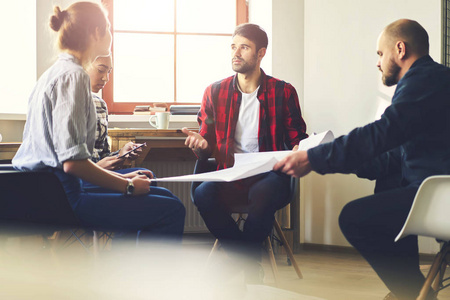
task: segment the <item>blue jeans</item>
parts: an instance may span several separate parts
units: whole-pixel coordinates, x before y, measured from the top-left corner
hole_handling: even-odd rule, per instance
[[[98,186],[86,181],[82,180],[81,181],[82,185],[82,189],[85,191],[92,192],[100,192],[109,191],[106,189]],[[128,169],[124,169],[114,170],[113,172],[121,174],[125,174],[141,170],[149,171],[148,169],[142,168],[126,168]],[[157,186],[157,182],[152,181],[154,182],[151,182],[151,187]],[[168,191],[170,196],[174,196],[171,192],[167,190]],[[154,173],[151,171],[153,175],[155,177]]]
[[[129,236],[152,239],[157,238],[169,238],[177,240],[181,240],[182,235],[184,228],[185,208],[181,201],[167,189],[160,187],[152,187],[149,194],[137,196],[129,196],[110,190],[98,187],[91,184],[84,186],[81,180],[58,169],[49,169],[56,174],[62,183],[74,211],[83,226],[99,230],[122,232],[126,232]]]
[[[233,182],[203,182],[194,190],[194,203],[211,233],[220,240],[223,247],[247,256],[250,258],[260,259],[260,248],[262,243],[272,230],[275,212],[285,206],[289,203],[290,183],[290,177],[284,174],[274,171]],[[231,213],[242,211],[249,213],[243,227],[243,231],[240,230],[231,215]]]

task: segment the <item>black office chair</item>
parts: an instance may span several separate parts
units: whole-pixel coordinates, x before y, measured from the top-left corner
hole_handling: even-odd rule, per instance
[[[284,234],[278,221],[275,218],[273,225],[277,235],[272,231],[271,235],[266,238],[265,242],[276,285],[279,284],[278,270],[273,250],[273,242],[277,241],[280,245],[284,247],[288,257],[288,263],[293,266],[297,274],[298,278],[302,279],[303,277],[299,267],[296,261],[291,248]],[[215,158],[210,158],[203,160],[197,160],[194,169],[194,174],[209,172],[217,170],[217,164]],[[298,179],[292,178],[291,181],[290,193],[289,198],[291,203],[296,198],[296,190],[298,187]],[[244,220],[242,215],[247,213],[245,206],[232,207],[233,213],[239,214],[236,222],[240,222]],[[195,190],[202,182],[192,182],[191,189],[191,199],[194,199],[194,194]],[[210,256],[219,248],[219,240],[217,238],[211,251]]]
[[[44,248],[49,248],[49,243],[48,239],[53,236],[55,232],[68,231],[69,235],[68,239],[64,242],[63,247],[66,247],[71,244],[71,240],[80,242],[86,251],[91,252],[90,247],[94,249],[93,253],[95,256],[98,252],[98,233],[94,230],[92,242],[88,243],[83,242],[82,237],[88,232],[92,232],[93,229],[83,228],[74,213],[67,199],[67,197],[61,183],[55,174],[47,172],[19,172],[14,170],[11,165],[0,165],[0,234],[4,237],[35,235],[41,235],[44,242]]]

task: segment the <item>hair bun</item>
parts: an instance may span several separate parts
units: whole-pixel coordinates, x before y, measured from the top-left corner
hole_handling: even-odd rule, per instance
[[[53,30],[57,32],[61,27],[64,21],[67,16],[67,11],[63,10],[62,12],[59,6],[55,6],[54,9],[54,14],[50,19],[50,26]]]

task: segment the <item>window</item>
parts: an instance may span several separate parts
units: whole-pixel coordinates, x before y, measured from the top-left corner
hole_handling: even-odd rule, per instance
[[[200,103],[206,86],[213,82],[231,75],[230,54],[230,39],[236,25],[248,21],[246,0],[169,0],[165,1],[155,0],[102,0],[108,10],[113,34],[113,54],[114,68],[109,82],[103,91],[103,97],[107,103],[110,113],[131,113],[136,105],[146,105],[159,102],[171,104],[187,104]]]
[[[447,66],[450,67],[450,0],[444,0],[442,1],[443,5],[443,50],[442,54],[443,56],[442,63]]]

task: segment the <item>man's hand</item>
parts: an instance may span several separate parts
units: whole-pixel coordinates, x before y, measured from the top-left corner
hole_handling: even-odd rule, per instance
[[[187,137],[185,141],[185,145],[192,149],[193,151],[204,150],[208,149],[208,142],[199,134],[193,131],[188,130],[185,126],[183,129],[182,127],[182,132],[187,135]]]
[[[118,169],[123,165],[124,161],[124,159],[119,158],[116,156],[108,156],[106,157],[105,157],[96,163],[99,167],[100,167],[107,170],[114,170]]]
[[[280,171],[288,175],[296,177],[302,177],[308,174],[312,169],[309,161],[308,156],[306,151],[294,151],[274,165],[273,171]]]

